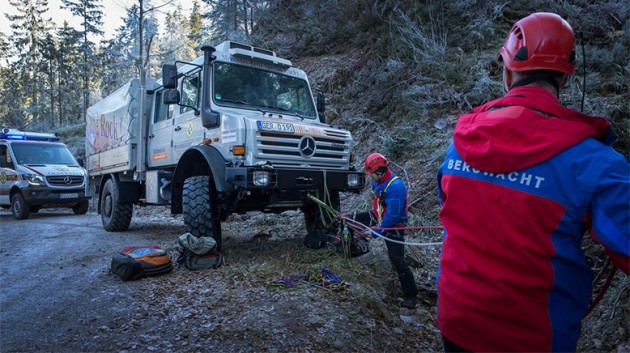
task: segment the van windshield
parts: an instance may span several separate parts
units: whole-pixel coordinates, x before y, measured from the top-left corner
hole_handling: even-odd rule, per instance
[[[74,165],[78,165],[75,159],[66,146],[62,145],[53,144],[19,143],[15,142],[11,145],[14,152],[17,164],[51,164]]]
[[[215,62],[214,69],[214,103],[221,105],[239,105],[261,110],[295,114],[303,118],[315,119],[316,115],[311,95],[307,81],[302,79],[260,69],[227,63]]]

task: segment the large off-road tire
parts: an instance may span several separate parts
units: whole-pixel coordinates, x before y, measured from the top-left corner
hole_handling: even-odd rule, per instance
[[[30,206],[26,202],[23,196],[20,192],[16,192],[18,193],[14,194],[11,200],[11,210],[13,215],[16,220],[20,220],[28,218],[30,211]]]
[[[79,215],[85,214],[88,212],[89,206],[89,202],[88,200],[84,200],[72,207],[72,209],[74,214]]]
[[[106,182],[101,193],[100,198],[101,219],[104,229],[111,232],[124,231],[128,229],[131,222],[133,211],[133,204],[123,203],[120,202],[120,197],[118,188],[115,182],[111,179],[106,181]]]
[[[216,202],[216,193],[214,185],[210,176],[194,176],[184,180],[183,195],[183,207],[184,223],[186,231],[198,237],[208,236],[212,236],[215,240],[217,244],[217,250],[221,251],[222,236],[221,231],[221,221]]]

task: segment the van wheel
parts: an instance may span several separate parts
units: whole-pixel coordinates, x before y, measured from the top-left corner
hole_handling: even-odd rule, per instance
[[[102,223],[105,230],[111,232],[124,231],[128,229],[131,221],[133,210],[133,204],[120,203],[120,197],[117,185],[111,178],[105,182],[100,198],[100,206]]]
[[[184,223],[186,231],[197,237],[208,236],[212,236],[215,240],[217,244],[217,250],[221,251],[222,236],[221,231],[221,221],[216,200],[216,193],[214,185],[210,176],[194,176],[184,180],[183,195],[183,207]]]
[[[30,211],[30,206],[26,202],[22,194],[19,192],[14,194],[11,200],[11,208],[13,216],[16,220],[20,220],[28,218]]]
[[[89,208],[89,204],[88,200],[84,200],[72,207],[72,209],[74,214],[79,215],[86,214]]]

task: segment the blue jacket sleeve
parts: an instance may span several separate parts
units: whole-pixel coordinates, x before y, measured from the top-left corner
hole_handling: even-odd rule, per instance
[[[600,174],[597,178],[592,200],[590,213],[591,221],[590,235],[605,247],[608,254],[616,265],[628,275],[630,271],[630,167],[624,157],[617,153],[611,153],[606,160],[602,160],[600,165],[605,165]]]
[[[407,190],[402,180],[398,179],[391,184],[385,193],[386,211],[380,224],[380,228],[393,228],[398,223],[406,221],[407,217],[406,202],[407,204]]]

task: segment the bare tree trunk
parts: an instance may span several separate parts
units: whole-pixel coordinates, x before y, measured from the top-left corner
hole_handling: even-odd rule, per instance
[[[237,32],[238,28],[238,5],[237,0],[234,0],[233,3],[233,7],[234,23],[234,27],[233,29],[235,33]]]
[[[247,37],[249,35],[248,28],[247,9],[248,5],[247,0],[243,0],[243,11],[244,17],[243,21],[244,25],[244,32]]]
[[[48,75],[49,75],[48,81],[50,85],[49,91],[50,93],[50,119],[49,117],[52,126],[54,127],[55,126],[54,101],[55,103],[54,96],[54,90],[55,92],[54,84],[55,82],[52,67],[50,67],[48,71]]]
[[[249,15],[250,23],[250,30],[253,34],[254,20],[254,6],[250,6],[250,17]]]
[[[58,82],[58,88],[57,86],[58,91],[58,95],[59,115],[59,126],[63,126],[64,113],[63,102],[63,95],[62,80],[62,76],[60,73],[57,80]]]

